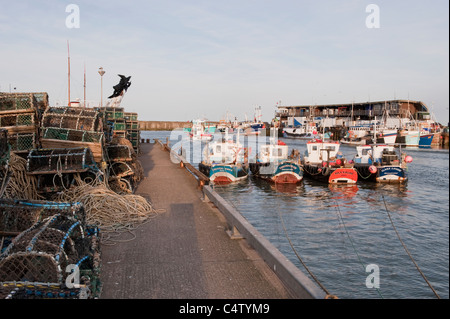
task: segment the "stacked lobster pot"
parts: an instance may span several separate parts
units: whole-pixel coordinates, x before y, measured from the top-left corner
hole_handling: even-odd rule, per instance
[[[41,127],[42,131],[42,137],[41,142],[43,148],[70,148],[89,147],[93,153],[94,159],[97,163],[104,161],[104,157],[103,148],[105,143],[104,130],[104,114],[94,109],[77,107],[48,107],[43,115]]]
[[[94,298],[99,296],[101,288],[99,276],[100,265],[99,233],[97,228],[86,224],[84,208],[80,203],[64,203],[37,201],[10,200],[0,199],[0,299],[15,299],[58,298],[66,299],[87,298]]]
[[[26,151],[40,146],[40,120],[44,111],[48,106],[48,97],[47,93],[0,93],[0,127],[7,130],[12,151]]]

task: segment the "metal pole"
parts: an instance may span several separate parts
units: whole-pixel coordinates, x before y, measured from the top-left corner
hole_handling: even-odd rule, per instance
[[[102,102],[103,98],[103,83],[102,78],[103,80],[103,75],[105,74],[105,70],[104,72],[103,67],[100,67],[98,73],[100,74],[101,78],[101,105],[100,105],[102,108],[103,104]]]

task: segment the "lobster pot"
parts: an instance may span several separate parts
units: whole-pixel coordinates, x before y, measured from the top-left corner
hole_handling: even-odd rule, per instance
[[[55,214],[36,223],[16,236],[0,256],[0,297],[9,298],[25,298],[29,297],[50,296],[66,298],[70,297],[74,298],[79,297],[79,291],[70,289],[83,287],[90,292],[98,287],[99,267],[99,252],[97,232],[88,231],[83,223],[75,218],[59,214]],[[73,274],[70,270],[80,271],[78,275]],[[55,291],[49,292],[50,287]],[[73,284],[77,284],[76,288]]]
[[[98,132],[103,130],[103,120],[102,113],[100,113],[96,110],[87,108],[71,107],[49,107],[44,113],[42,121],[42,126],[47,128],[48,127],[64,128],[68,129],[90,131]]]
[[[2,165],[8,158],[9,160],[9,154],[8,135],[8,131],[5,129],[0,128],[0,165]]]
[[[37,101],[35,97],[32,93],[24,94],[25,93],[19,94],[10,94],[2,93],[0,96],[0,111],[12,111],[32,109],[36,107]]]
[[[108,145],[106,151],[107,149],[107,154],[109,162],[122,161],[133,161],[131,149],[128,145]]]
[[[43,138],[46,139],[60,140],[67,141],[88,142],[101,143],[103,138],[103,132],[87,131],[69,129],[55,128],[51,127],[49,128],[43,128]]]
[[[51,174],[84,172],[90,169],[97,168],[91,150],[88,148],[68,148],[66,149],[34,149],[29,152],[27,159],[27,174]]]
[[[11,111],[18,111],[34,109],[43,111],[47,108],[48,104],[48,94],[45,92],[34,92],[32,93],[0,93],[0,112]]]
[[[10,134],[8,139],[11,146],[11,150],[14,151],[19,151],[30,150],[38,147],[38,141],[37,134],[35,133],[18,133],[14,134]]]
[[[33,111],[28,113],[8,114],[4,114],[0,115],[0,126],[3,127],[13,127],[28,126],[35,125],[36,123],[36,115]]]
[[[0,199],[0,234],[14,236],[27,229],[40,220],[47,218],[56,214],[58,214],[76,219],[85,224],[85,212],[81,203],[64,203],[41,201],[4,199]]]

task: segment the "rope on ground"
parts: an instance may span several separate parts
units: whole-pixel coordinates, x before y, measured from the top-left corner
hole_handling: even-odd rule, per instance
[[[390,214],[387,208],[387,204],[386,203],[383,194],[382,197],[386,211],[392,226],[394,229],[398,238],[407,254],[414,264],[416,268],[424,279],[435,295],[438,299],[441,299],[437,292],[435,290],[427,279],[424,274],[421,270],[418,265],[415,261],[404,243],[399,234],[394,224]]]
[[[164,211],[154,209],[151,204],[143,196],[131,194],[120,195],[111,190],[103,183],[96,181],[87,184],[76,178],[78,186],[74,186],[60,194],[56,200],[66,202],[79,202],[83,204],[86,214],[86,222],[89,224],[99,226],[102,237],[102,244],[112,244],[129,241],[135,238],[134,230],[140,225],[147,222],[152,218]],[[125,233],[132,234],[132,238],[124,240],[117,237]]]

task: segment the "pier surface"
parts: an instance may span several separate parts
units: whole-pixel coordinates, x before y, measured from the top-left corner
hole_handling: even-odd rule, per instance
[[[101,278],[103,286],[101,298],[116,299],[134,298],[145,299],[267,299],[293,298],[277,277],[255,250],[250,247],[244,239],[236,240],[230,239],[226,232],[227,224],[220,212],[209,202],[204,202],[196,180],[188,171],[171,162],[168,152],[162,150],[158,144],[141,144],[142,154],[139,159],[144,169],[144,179],[139,185],[135,193],[149,199],[155,209],[166,210],[135,230],[136,238],[109,246],[102,245],[102,273]]]

